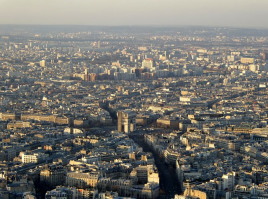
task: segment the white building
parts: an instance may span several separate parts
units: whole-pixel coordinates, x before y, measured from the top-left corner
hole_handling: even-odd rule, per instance
[[[148,58],[148,59],[143,60],[142,64],[142,68],[152,69],[154,67],[153,62],[153,60]]]
[[[229,172],[229,173],[222,176],[223,182],[223,189],[233,190],[235,183],[235,172]]]
[[[38,162],[47,158],[48,158],[49,155],[48,154],[38,153],[29,154],[27,153],[23,153],[22,156],[22,162],[26,164],[29,163],[38,163]]]

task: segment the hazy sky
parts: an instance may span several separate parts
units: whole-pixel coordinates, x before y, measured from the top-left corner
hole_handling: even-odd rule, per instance
[[[263,27],[268,28],[268,0],[0,0],[0,24],[65,24],[88,25],[190,25],[221,26],[256,27]]]

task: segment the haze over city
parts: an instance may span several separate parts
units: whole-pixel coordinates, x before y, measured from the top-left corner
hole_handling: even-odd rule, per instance
[[[35,24],[40,25],[44,24],[49,25],[105,25],[113,26],[124,25],[137,25],[180,26],[190,25],[207,26],[218,26],[247,27],[268,28],[267,20],[268,14],[267,9],[268,5],[268,1],[264,0],[211,0],[74,0],[0,0],[0,24]]]

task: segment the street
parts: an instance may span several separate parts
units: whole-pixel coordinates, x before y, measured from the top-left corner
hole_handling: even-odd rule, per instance
[[[171,167],[165,163],[164,158],[160,157],[159,156],[155,151],[153,151],[151,147],[146,143],[145,142],[143,137],[143,133],[134,133],[129,135],[137,144],[143,148],[144,152],[150,152],[152,153],[155,160],[155,163],[159,173],[160,183],[160,194],[159,198],[162,199],[167,199],[174,198],[175,193],[176,194],[181,194],[181,192],[175,169]]]

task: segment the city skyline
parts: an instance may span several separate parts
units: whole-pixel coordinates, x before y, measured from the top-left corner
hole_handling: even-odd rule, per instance
[[[20,1],[14,0],[0,0],[0,24],[25,24],[48,25],[84,25],[117,26],[132,25],[130,26],[140,25],[144,26],[148,25],[157,26],[216,26],[243,27],[268,28],[268,26],[265,20],[268,16],[266,9],[268,5],[268,1],[263,0],[259,0],[257,5],[255,1],[245,1],[239,0],[233,1],[229,0],[225,1],[219,1],[205,0],[201,1],[195,0],[188,1],[184,0],[180,1],[168,0],[147,0],[143,1],[139,0],[111,0],[89,1],[79,0],[74,2],[70,0],[44,1],[24,0]]]
[[[0,199],[108,199],[162,199],[202,199],[267,198],[268,191],[268,29],[205,27],[152,27],[128,26],[124,27],[38,25],[0,25],[0,195]]]

